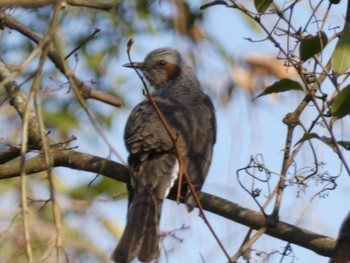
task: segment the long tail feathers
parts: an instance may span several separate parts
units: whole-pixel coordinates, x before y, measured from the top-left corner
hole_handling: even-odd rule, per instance
[[[117,247],[112,255],[112,259],[117,263],[125,263],[129,262],[135,258],[138,257],[141,262],[149,262],[159,257],[158,236],[158,228],[162,201],[152,195],[139,193],[135,195],[129,209],[127,223],[126,227]]]

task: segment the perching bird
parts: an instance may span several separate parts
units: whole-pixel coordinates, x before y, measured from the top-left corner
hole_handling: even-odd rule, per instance
[[[124,137],[126,146],[130,154],[128,160],[130,168],[130,175],[128,187],[129,193],[129,205],[126,228],[111,258],[118,263],[126,263],[137,257],[141,262],[149,262],[159,257],[158,237],[159,233],[159,222],[163,199],[167,197],[171,188],[175,185],[179,174],[179,164],[173,143],[151,103],[146,99],[134,108],[127,122]],[[216,125],[214,108],[210,99],[202,90],[199,82],[192,68],[187,64],[176,50],[168,48],[159,48],[148,54],[143,63],[128,63],[123,66],[141,70],[147,80],[155,89],[152,95],[160,111],[164,117],[174,137],[181,157],[183,161],[183,166],[196,190],[200,190],[207,175],[211,160],[213,148],[216,138]]]

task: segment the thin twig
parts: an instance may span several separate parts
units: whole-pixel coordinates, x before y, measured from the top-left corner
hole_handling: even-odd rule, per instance
[[[57,262],[62,262],[62,255],[61,251],[62,243],[61,217],[60,210],[58,204],[56,200],[55,188],[52,176],[52,170],[53,164],[52,159],[50,153],[49,144],[47,138],[47,133],[45,128],[42,114],[41,105],[38,101],[39,86],[41,79],[41,75],[43,66],[49,52],[49,45],[44,50],[40,63],[42,63],[41,69],[35,77],[35,79],[38,79],[34,101],[35,104],[36,114],[38,120],[39,128],[41,136],[43,153],[45,161],[47,168],[47,173],[49,185],[50,194],[50,198],[52,205],[52,214],[56,232],[54,236],[55,240],[56,258]],[[55,6],[53,15],[47,35],[53,40],[56,41],[56,34],[58,27],[59,16],[61,7],[61,3],[58,1]]]
[[[29,117],[31,111],[30,108],[33,102],[35,96],[36,90],[35,88],[39,86],[39,78],[37,77],[34,81],[27,100],[25,109],[22,118],[22,122],[21,145],[21,158],[20,156],[21,164],[21,178],[20,182],[21,194],[21,207],[23,219],[23,224],[25,240],[26,251],[26,255],[29,263],[33,263],[33,258],[30,235],[28,217],[27,191],[26,175],[25,166],[26,159],[25,155],[27,151],[28,143],[28,130],[30,125],[31,125]],[[42,69],[44,55],[42,55],[40,61],[38,72]],[[36,75],[39,76],[40,74]],[[46,44],[47,47],[47,41]]]
[[[81,42],[78,45],[78,46],[73,49],[70,53],[65,56],[65,59],[67,59],[78,50],[90,40],[97,34],[100,32],[100,29],[96,28],[95,31],[86,38]]]
[[[253,244],[264,234],[265,234],[266,230],[266,226],[263,226],[247,241],[242,245],[235,255],[231,258],[234,262],[238,260],[241,255],[245,253],[248,249],[250,249]]]
[[[26,8],[35,8],[40,7],[52,4],[58,1],[54,0],[1,0],[0,5],[1,8],[9,8],[17,6],[20,6]]]
[[[100,3],[95,1],[77,0],[67,0],[67,3],[72,6],[78,6],[90,8],[97,9],[105,11],[111,11],[113,7],[113,4],[108,3],[104,3],[100,2]]]

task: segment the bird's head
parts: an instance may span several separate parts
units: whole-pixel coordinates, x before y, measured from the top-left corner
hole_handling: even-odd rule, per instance
[[[156,88],[160,88],[169,81],[174,79],[179,76],[186,67],[181,56],[177,50],[169,48],[160,48],[155,50],[148,54],[143,62],[138,62],[128,63],[123,65],[124,67],[135,68],[141,70],[146,78],[152,86]]]

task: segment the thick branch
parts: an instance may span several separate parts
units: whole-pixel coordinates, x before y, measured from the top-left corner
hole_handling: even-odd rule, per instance
[[[3,8],[8,8],[12,7],[19,6],[26,8],[32,8],[41,7],[47,5],[53,4],[57,1],[55,0],[15,0],[17,1],[11,0],[2,0],[0,3],[0,7]]]
[[[5,90],[7,93],[10,100],[10,104],[14,107],[20,117],[23,118],[26,110],[27,99],[23,93],[16,84],[15,82],[11,81],[4,85]],[[34,111],[30,110],[29,115],[28,141],[29,145],[35,145],[39,150],[42,145],[39,124],[36,116],[35,115]],[[11,73],[9,71],[4,63],[0,59],[0,82],[9,77]],[[13,151],[7,153],[7,157],[11,157],[14,158],[20,156],[20,150],[13,149]],[[0,158],[0,160],[6,161],[7,159],[2,156],[4,158]]]
[[[68,0],[67,2],[69,5],[76,6],[86,7],[96,9],[107,11],[111,11],[113,7],[114,6],[110,3],[99,3],[95,1],[76,0]]]
[[[265,233],[271,236],[300,246],[311,250],[323,256],[331,257],[336,242],[335,239],[315,233],[299,227],[280,221],[273,227],[266,224],[265,217],[261,214],[252,210],[242,207],[234,203],[216,196],[205,193],[200,193],[199,196],[204,209],[213,213],[254,229],[259,229],[264,226],[268,227]],[[52,159],[55,167],[64,167],[97,173],[122,182],[126,182],[128,171],[126,167],[116,162],[99,157],[71,150],[62,150],[52,154]],[[9,178],[19,176],[20,168],[20,164],[16,160],[5,164],[0,165],[0,179]],[[44,171],[46,167],[43,156],[39,155],[26,161],[26,175]],[[168,197],[173,200],[177,199],[175,194]]]
[[[336,245],[333,251],[333,257],[331,262],[334,263],[347,263],[349,258],[350,258],[350,249],[349,251],[350,245],[350,213],[348,213],[340,229]]]
[[[91,172],[101,174],[105,176],[125,183],[128,172],[126,167],[118,163],[99,157],[92,155],[71,150],[60,150],[51,154],[52,161],[53,163],[53,167],[65,167],[78,170],[82,170]],[[26,159],[25,166],[26,175],[33,174],[44,171],[47,169],[45,161],[44,156],[40,154],[37,156],[27,160]],[[9,162],[0,165],[0,179],[4,179],[11,178],[19,176],[20,172],[20,162],[16,160]],[[0,157],[1,160],[1,154]]]
[[[266,222],[265,218],[262,214],[246,208],[244,208],[234,203],[212,195],[201,193],[200,198],[203,205],[204,209],[231,220],[257,230],[264,226],[268,227],[265,233],[271,236],[300,246],[311,250],[323,256],[330,257],[335,245],[335,239],[315,233],[299,227],[280,221],[273,227],[264,223]]]
[[[34,8],[41,7],[52,4],[56,3],[56,0],[1,0],[0,3],[0,7],[3,8],[8,8],[13,7],[20,6],[24,8]],[[113,5],[112,4],[104,3],[98,3],[90,1],[80,0],[67,0],[67,4],[74,6],[78,6],[92,8],[106,11],[110,11],[113,7]],[[62,7],[63,9],[65,3],[63,1],[62,3]]]

